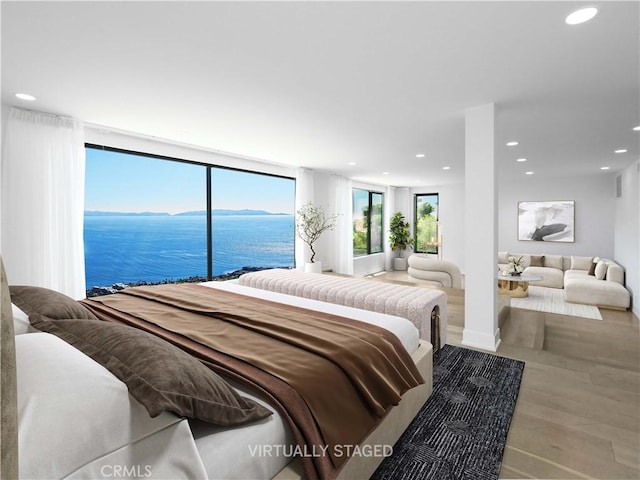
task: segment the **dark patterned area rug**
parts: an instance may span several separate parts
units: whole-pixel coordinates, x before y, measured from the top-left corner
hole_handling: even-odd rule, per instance
[[[385,459],[371,478],[376,480],[461,479],[498,479],[506,439],[518,394],[524,366],[524,362],[445,344],[438,359],[434,358],[434,386],[432,395],[393,448],[393,455]]]

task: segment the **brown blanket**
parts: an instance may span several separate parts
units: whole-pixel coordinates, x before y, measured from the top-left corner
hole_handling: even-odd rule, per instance
[[[406,391],[423,381],[408,354],[395,336],[386,330],[353,320],[191,284],[130,288],[118,294],[83,301],[99,318],[131,324],[156,334],[189,351],[220,373],[228,374],[266,392],[279,408],[284,408],[285,417],[291,424],[298,443],[308,452],[325,452],[329,455],[310,455],[305,465],[307,477],[334,478],[346,458],[336,454],[342,445],[358,445]]]

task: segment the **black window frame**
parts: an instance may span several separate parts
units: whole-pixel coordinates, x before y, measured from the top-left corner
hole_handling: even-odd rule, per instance
[[[414,216],[413,220],[414,242],[414,252],[417,253],[433,254],[438,255],[440,246],[436,243],[430,250],[429,247],[425,250],[419,248],[418,235],[418,197],[434,196],[437,198],[436,223],[439,224],[440,205],[439,192],[433,192],[431,193],[418,193],[414,194],[413,209]],[[436,231],[436,241],[439,237],[439,231]]]
[[[355,196],[355,191],[368,192],[368,205],[366,219],[367,236],[366,241],[366,253],[359,255],[354,255],[355,258],[384,252],[384,210],[385,206],[384,201],[384,193],[379,191],[370,190],[361,188],[352,188],[352,196]],[[380,249],[373,251],[372,248],[372,242],[371,227],[372,223],[373,199],[374,195],[380,195],[381,199],[380,218],[381,218],[380,225]]]
[[[212,200],[212,173],[213,169],[222,169],[290,180],[294,180],[294,203],[297,185],[297,181],[295,177],[254,171],[251,170],[207,163],[191,160],[157,154],[90,143],[84,143],[85,149],[89,148],[123,154],[130,155],[134,155],[162,160],[201,166],[205,167],[206,183],[206,195],[207,261],[207,279],[212,280],[215,278],[213,274],[213,230],[212,213],[213,209]],[[295,242],[294,244],[293,266],[296,267]],[[295,221],[294,220],[293,233],[295,239]]]

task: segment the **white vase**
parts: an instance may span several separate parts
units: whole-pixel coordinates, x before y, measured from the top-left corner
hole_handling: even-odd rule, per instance
[[[399,271],[403,271],[407,270],[407,258],[405,257],[394,257],[393,262],[394,270]]]
[[[322,267],[321,262],[316,262],[310,263],[312,262],[306,262],[305,265],[305,272],[310,273],[322,273]]]

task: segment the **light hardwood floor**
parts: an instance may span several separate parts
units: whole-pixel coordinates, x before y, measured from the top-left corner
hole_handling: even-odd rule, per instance
[[[640,479],[640,331],[638,319],[633,313],[601,309],[603,320],[593,320],[506,307],[508,311],[501,319],[501,343],[496,354],[525,361],[525,368],[515,411],[508,436],[500,474],[501,479],[519,479],[523,478],[556,479],[591,478],[600,479]],[[448,294],[448,344],[461,345],[464,322],[464,290],[444,289]],[[378,281],[409,282],[406,272],[391,272],[375,277]]]

